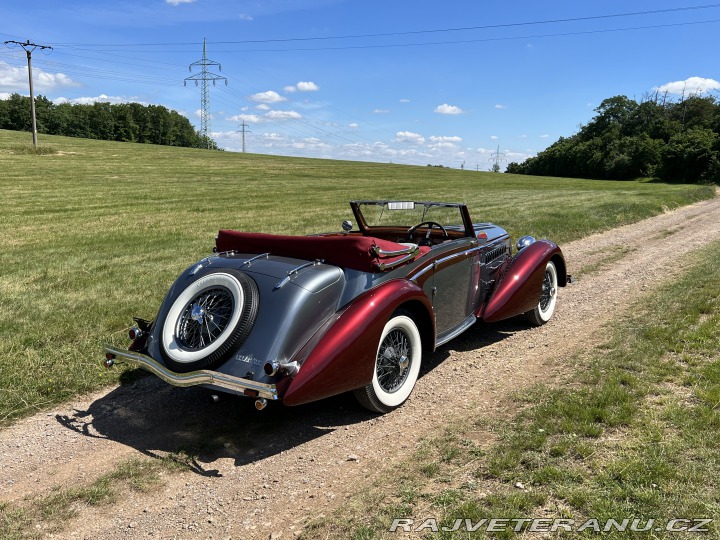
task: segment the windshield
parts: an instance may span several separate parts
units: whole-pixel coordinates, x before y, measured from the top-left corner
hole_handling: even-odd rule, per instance
[[[446,227],[464,229],[462,216],[459,204],[399,201],[371,201],[358,202],[359,209],[368,227],[389,226],[397,226],[408,227],[416,225],[422,222],[431,221],[438,223]]]

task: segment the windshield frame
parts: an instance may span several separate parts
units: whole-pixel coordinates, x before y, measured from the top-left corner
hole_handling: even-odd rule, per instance
[[[359,228],[363,235],[372,236],[373,231],[391,228],[404,227],[408,228],[417,225],[418,223],[399,224],[388,225],[370,226],[362,212],[362,206],[387,206],[391,203],[396,204],[411,203],[415,206],[424,206],[423,217],[429,208],[436,207],[457,208],[461,222],[456,224],[453,228],[462,232],[468,237],[474,237],[474,230],[466,203],[456,203],[423,201],[401,200],[357,200],[349,202]]]

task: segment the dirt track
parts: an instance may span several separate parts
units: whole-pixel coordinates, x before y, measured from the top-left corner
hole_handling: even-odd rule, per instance
[[[720,197],[562,246],[571,272],[587,269],[574,285],[561,290],[555,318],[545,327],[527,330],[517,322],[491,326],[478,325],[424,359],[423,373],[409,401],[396,412],[379,418],[366,413],[347,395],[296,408],[270,407],[259,414],[250,402],[231,399],[212,405],[201,390],[174,389],[149,376],[129,385],[83,397],[47,413],[38,414],[0,432],[0,503],[48,494],[55,486],[86,484],[113,468],[118,460],[144,455],[153,456],[184,449],[201,452],[195,472],[168,475],[162,488],[147,494],[129,492],[112,507],[80,508],[78,514],[57,537],[97,539],[142,538],[293,538],[307,520],[332,510],[367,483],[381,481],[384,467],[412,453],[421,437],[432,435],[451,419],[469,414],[492,418],[502,416],[509,394],[562,371],[570,355],[600,339],[599,327],[624,309],[641,293],[680,272],[688,265],[685,255],[720,238]],[[608,255],[618,259],[611,264],[600,264]]]

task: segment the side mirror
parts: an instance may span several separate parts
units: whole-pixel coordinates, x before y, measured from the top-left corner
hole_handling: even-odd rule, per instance
[[[342,229],[347,233],[348,233],[352,230],[353,226],[351,221],[348,220],[344,220],[342,224]]]

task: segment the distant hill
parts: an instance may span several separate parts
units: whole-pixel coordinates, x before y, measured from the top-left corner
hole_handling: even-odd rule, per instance
[[[623,180],[645,177],[657,178],[665,181],[691,183],[720,183],[720,105],[715,97],[694,95],[675,102],[657,95],[639,103],[622,95],[604,100],[596,110],[597,115],[574,136],[561,138],[545,150],[521,163],[509,163],[507,173],[552,176]]]
[[[90,104],[74,104],[66,103],[56,104],[45,97],[39,95],[36,99],[36,116],[38,133],[123,142],[132,142],[196,148],[206,148],[217,149],[216,142],[207,139],[196,131],[188,119],[175,111],[170,110],[163,106],[134,103],[113,104],[101,102]],[[0,129],[23,131],[31,131],[32,123],[29,98],[18,94],[12,94],[8,100],[0,100]]]

